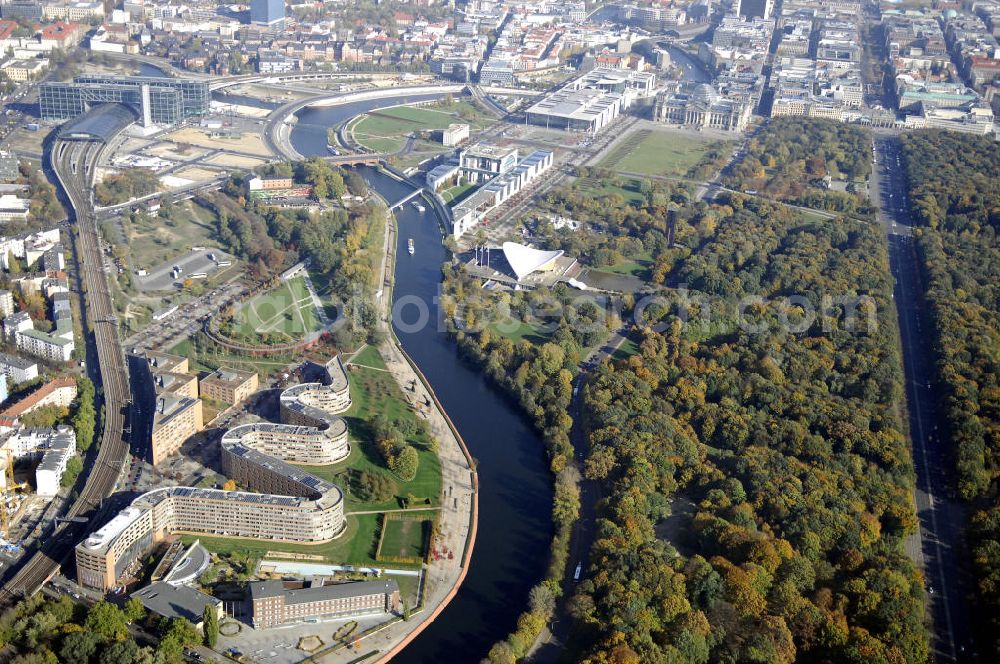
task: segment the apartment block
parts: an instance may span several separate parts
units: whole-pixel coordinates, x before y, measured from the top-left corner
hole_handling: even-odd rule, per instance
[[[152,462],[154,466],[178,451],[186,440],[203,429],[203,412],[201,400],[188,397],[180,398],[167,394],[157,396],[153,418],[151,440]]]
[[[74,378],[60,378],[49,381],[17,402],[9,406],[0,413],[1,417],[17,418],[44,406],[51,406],[68,407],[77,396],[77,385]]]
[[[15,385],[24,382],[32,380],[38,377],[38,367],[37,363],[27,359],[4,353],[0,353],[0,372],[8,379],[10,383]]]
[[[61,335],[57,329],[55,334],[33,329],[28,329],[17,333],[15,337],[18,348],[29,354],[39,357],[52,362],[66,362],[70,360],[76,344],[72,338],[68,339]],[[70,336],[73,330],[70,326]]]
[[[258,387],[258,376],[256,372],[248,372],[225,368],[219,368],[199,381],[199,396],[230,404],[240,403],[254,393]]]

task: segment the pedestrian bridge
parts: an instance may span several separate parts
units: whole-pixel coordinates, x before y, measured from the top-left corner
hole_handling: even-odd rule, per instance
[[[420,196],[424,192],[424,188],[418,188],[395,203],[390,206],[390,212],[400,208],[408,202]]]

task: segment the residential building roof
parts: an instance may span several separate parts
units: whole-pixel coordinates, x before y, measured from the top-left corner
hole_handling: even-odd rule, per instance
[[[0,415],[11,417],[17,417],[29,411],[45,398],[51,394],[56,390],[61,388],[76,387],[76,381],[72,378],[62,378],[49,381],[24,398],[5,409]]]

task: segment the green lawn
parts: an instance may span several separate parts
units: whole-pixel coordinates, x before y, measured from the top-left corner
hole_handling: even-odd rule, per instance
[[[536,344],[541,344],[547,342],[551,336],[551,332],[544,330],[539,326],[533,325],[523,321],[509,321],[501,326],[499,323],[492,323],[488,328],[494,333],[509,339],[515,343],[526,340]]]
[[[454,123],[468,123],[473,130],[483,129],[492,119],[468,101],[453,101],[450,105],[438,104],[431,106],[402,106],[373,111],[367,114],[351,126],[350,132],[358,142],[378,152],[396,152],[404,146],[407,135],[417,132],[440,130]],[[440,150],[445,146],[435,145]]]
[[[339,485],[346,490],[346,511],[398,509],[402,506],[400,499],[411,495],[426,502],[427,507],[440,505],[441,483],[440,461],[436,452],[431,450],[429,437],[418,427],[422,419],[409,407],[399,386],[388,372],[376,370],[385,366],[376,348],[371,347],[374,358],[366,347],[355,360],[375,370],[355,365],[350,374],[352,406],[343,416],[348,422],[352,449],[347,459],[335,464],[320,466],[300,466],[305,470]],[[398,420],[418,432],[406,439],[417,450],[419,462],[417,474],[413,480],[405,482],[387,470],[374,444],[371,424],[377,414],[383,414],[390,422]],[[396,483],[398,490],[395,497],[380,503],[364,502],[351,492],[351,480],[363,471],[385,473]]]
[[[382,558],[414,558],[421,559],[425,556],[431,528],[435,517],[434,513],[426,513],[421,515],[421,519],[401,518],[387,518],[384,522],[381,535],[381,546],[379,554]]]
[[[477,185],[470,183],[464,183],[443,191],[441,195],[443,199],[446,203],[455,204],[462,201],[476,189]]]
[[[639,335],[630,332],[626,337],[624,342],[618,347],[612,355],[612,358],[616,360],[624,360],[639,353],[639,344],[640,340]]]
[[[351,364],[356,364],[368,367],[373,367],[379,369],[385,369],[386,365],[379,351],[375,346],[367,345],[351,359]]]
[[[816,223],[828,222],[831,220],[822,214],[816,212],[812,212],[804,210],[799,211],[801,217],[807,222]]]
[[[613,194],[621,195],[627,203],[644,204],[646,200],[646,195],[640,191],[643,180],[629,177],[621,177],[619,185],[609,180],[590,178],[578,179],[574,186],[579,190],[598,198],[604,198]]]
[[[622,172],[632,172],[650,175],[683,176],[703,159],[706,153],[716,142],[704,138],[685,135],[679,132],[660,132],[649,130],[640,130],[627,138],[620,144],[601,162],[600,166]]]
[[[627,257],[621,261],[611,266],[598,268],[597,270],[614,274],[634,276],[641,279],[648,280],[650,269],[654,263],[648,255],[635,257]]]
[[[232,329],[228,331],[238,340],[252,340],[266,336],[283,342],[299,340],[309,333],[321,329],[321,323],[302,277],[297,277],[283,283],[273,290],[259,294],[243,305],[234,315]]]
[[[366,134],[357,134],[355,138],[363,145],[378,153],[394,153],[399,151],[405,146],[405,138],[397,138],[383,137]]]

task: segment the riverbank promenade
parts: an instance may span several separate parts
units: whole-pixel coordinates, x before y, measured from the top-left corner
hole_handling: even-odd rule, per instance
[[[475,477],[461,442],[455,434],[445,413],[394,341],[379,347],[389,371],[407,392],[412,384],[417,388],[412,394],[417,403],[431,403],[430,408],[425,410],[432,436],[438,441],[442,475],[442,505],[438,519],[438,551],[446,549],[451,555],[446,554],[436,561],[432,559],[425,569],[424,608],[407,622],[397,623],[373,637],[367,646],[387,653],[378,661],[385,662],[400,650],[440,613],[455,594],[464,579],[467,567],[467,558],[471,556],[475,528],[476,494]]]
[[[343,647],[317,659],[325,664],[355,661],[359,653],[378,652],[371,662],[387,662],[399,653],[433,621],[454,597],[466,575],[475,540],[478,514],[477,480],[469,451],[424,377],[400,347],[392,331],[389,318],[392,304],[391,288],[382,294],[380,323],[386,340],[378,348],[389,372],[414,404],[424,404],[418,411],[425,417],[432,437],[437,441],[442,477],[442,496],[434,545],[440,557],[432,556],[425,566],[421,608],[406,621],[397,621],[361,639],[355,650]],[[393,284],[396,232],[395,221],[390,215],[386,227],[381,273],[386,284]]]

